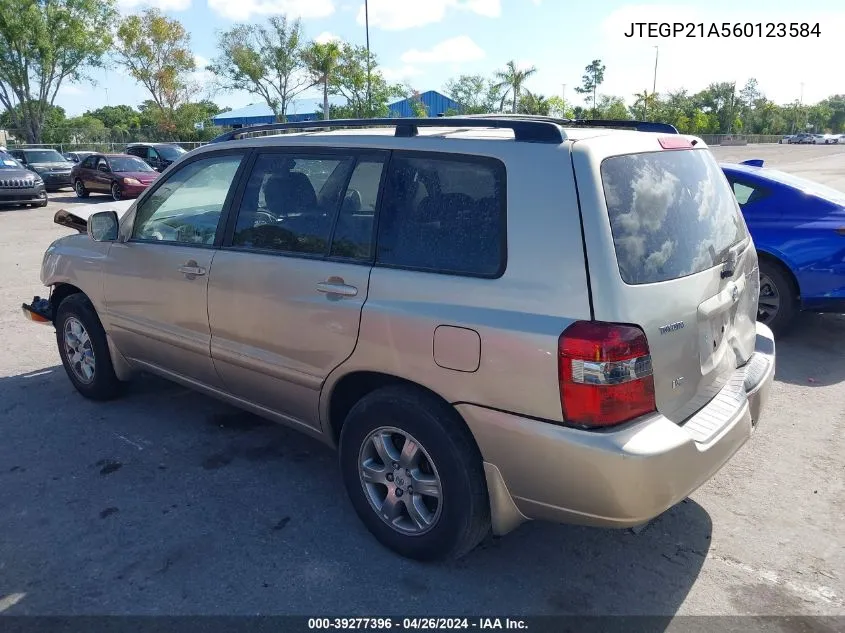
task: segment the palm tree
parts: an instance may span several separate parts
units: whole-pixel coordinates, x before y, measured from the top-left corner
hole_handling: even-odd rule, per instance
[[[320,84],[323,89],[323,108],[324,120],[328,120],[330,116],[330,109],[328,97],[331,83],[335,72],[339,65],[341,53],[339,45],[333,41],[324,43],[312,42],[303,54],[303,58],[315,85]]]
[[[526,80],[537,72],[536,66],[520,70],[517,66],[515,61],[511,60],[507,64],[505,69],[496,72],[495,76],[500,81],[496,85],[497,89],[502,90],[502,96],[499,109],[503,109],[506,98],[510,93],[512,100],[512,113],[517,113],[521,88]]]

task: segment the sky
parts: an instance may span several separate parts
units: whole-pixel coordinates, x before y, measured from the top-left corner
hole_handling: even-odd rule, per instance
[[[736,81],[739,89],[750,76],[756,78],[765,96],[781,104],[800,99],[812,104],[831,95],[845,93],[845,74],[840,70],[845,53],[845,0],[682,0],[650,4],[602,0],[369,0],[370,45],[388,80],[409,84],[418,91],[442,90],[448,78],[467,73],[491,74],[513,59],[521,66],[538,68],[525,87],[535,93],[562,96],[567,102],[584,103],[584,96],[575,92],[587,64],[600,58],[607,69],[598,93],[619,95],[632,104],[634,93],[653,89],[657,57],[656,86],[659,93],[684,88],[693,93],[717,81]],[[180,20],[190,33],[192,48],[200,69],[215,56],[216,34],[240,22],[260,22],[277,13],[302,18],[307,37],[321,41],[337,38],[364,45],[364,0],[117,0],[123,15],[153,6]],[[625,37],[634,22],[704,23],[707,31],[711,23],[780,23],[819,23],[820,36],[769,39],[756,36],[736,38]],[[117,68],[93,72],[94,83],[63,85],[55,102],[71,116],[105,105],[127,104],[136,106],[147,97],[143,89]],[[212,92],[210,76],[202,69],[195,76],[206,88],[205,96],[234,109],[261,100],[251,94]],[[311,112],[317,92],[307,94],[288,111]]]

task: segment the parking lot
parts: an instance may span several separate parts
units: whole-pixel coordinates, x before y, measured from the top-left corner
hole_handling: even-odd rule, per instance
[[[317,442],[151,376],[135,381],[124,399],[108,403],[90,403],[76,393],[61,367],[52,328],[32,325],[21,318],[20,303],[44,291],[38,280],[42,254],[50,242],[70,231],[51,222],[56,209],[79,203],[70,190],[52,195],[47,209],[0,210],[0,325],[4,340],[0,369],[0,610],[12,614],[313,614],[353,615],[534,614],[845,614],[845,485],[845,315],[803,315],[793,334],[779,341],[776,380],[763,421],[752,439],[713,480],[639,532],[529,523],[502,539],[492,539],[456,564],[424,565],[401,559],[379,546],[355,516],[341,483],[334,453]],[[771,166],[845,190],[845,146],[769,146],[713,148],[719,160],[762,158]]]

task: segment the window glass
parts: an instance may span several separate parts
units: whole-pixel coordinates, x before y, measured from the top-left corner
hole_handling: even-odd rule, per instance
[[[135,157],[121,156],[115,156],[110,159],[111,167],[114,172],[153,172],[154,170],[145,162]]]
[[[218,155],[194,161],[178,169],[138,207],[132,238],[138,239],[209,245],[213,244],[222,209],[241,160],[242,155]]]
[[[654,283],[683,277],[722,264],[729,255],[729,249],[747,236],[745,224],[732,191],[724,174],[708,150],[665,151],[617,156],[605,159],[600,168],[617,259],[621,277],[628,284]]]
[[[356,165],[349,182],[341,207],[332,241],[331,256],[369,259],[372,254],[372,246],[375,211],[384,163],[379,159],[360,159]]]
[[[732,185],[735,196],[739,204],[742,205],[746,204],[754,193],[755,189],[754,188],[739,182],[734,182]]]
[[[504,263],[505,207],[505,175],[503,166],[496,160],[463,159],[452,155],[440,157],[416,157],[396,155],[391,162],[386,180],[384,200],[380,214],[377,261],[384,264],[464,274],[491,276],[499,274]]]
[[[82,163],[82,168],[94,169],[97,158],[96,156],[88,156]]]
[[[265,249],[296,253],[327,254],[331,230],[347,177],[354,162],[353,157],[333,156],[298,156],[291,154],[264,154],[257,158],[248,180],[238,214],[232,245],[246,248]]]
[[[107,162],[105,158],[101,157],[100,157],[97,162],[97,169],[104,171],[108,171],[109,167]]]

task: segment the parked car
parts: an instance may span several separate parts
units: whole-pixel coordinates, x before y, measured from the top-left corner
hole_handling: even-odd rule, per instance
[[[790,144],[805,144],[813,142],[813,135],[808,133],[798,133],[791,139]]]
[[[795,135],[786,135],[779,139],[778,143],[781,144],[788,144],[792,143],[794,138],[796,138]]]
[[[73,163],[78,164],[88,156],[96,152],[92,151],[76,151],[72,152],[65,152],[63,155],[67,160]]]
[[[123,199],[136,197],[148,187],[160,174],[139,158],[123,154],[99,154],[95,153],[90,155],[72,169],[72,180],[77,197],[84,198],[93,192],[109,194],[115,201]]]
[[[43,179],[47,192],[55,191],[71,185],[70,172],[73,164],[62,156],[56,149],[38,149],[26,148],[24,149],[13,149],[8,152],[28,169],[37,173]]]
[[[173,163],[187,153],[185,149],[178,145],[165,143],[137,143],[126,146],[125,153],[138,157],[145,161],[154,169],[159,172],[163,171]]]
[[[835,144],[836,142],[835,138],[831,135],[825,134],[814,134],[812,142],[815,144]]]
[[[727,181],[703,140],[679,135],[671,126],[634,122],[608,122],[662,133],[571,127],[525,117],[333,121],[335,127],[373,128],[319,132],[325,121],[269,126],[270,131],[310,130],[317,132],[236,139],[243,131],[229,133],[179,161],[120,216],[113,209],[94,213],[84,221],[87,233],[60,238],[46,251],[41,274],[52,295],[23,306],[30,319],[55,324],[60,356],[71,382],[85,398],[114,398],[134,371],[147,370],[312,435],[339,449],[342,479],[358,516],[381,543],[408,557],[424,559],[458,556],[472,549],[487,533],[504,534],[530,518],[617,527],[641,525],[688,496],[723,466],[756,429],[773,377],[776,350],[770,328],[757,322],[758,256]]]
[[[26,168],[8,153],[0,151],[0,206],[38,206],[43,207],[47,205],[48,201],[43,180],[37,173]]]
[[[755,243],[760,263],[760,298],[757,318],[777,334],[786,332],[800,310],[819,312],[845,312],[845,193],[817,183],[772,169],[763,167],[764,160],[754,160],[739,164],[723,164],[722,168],[731,184]]]
[[[845,134],[841,134],[836,137],[837,144],[845,144]]]

